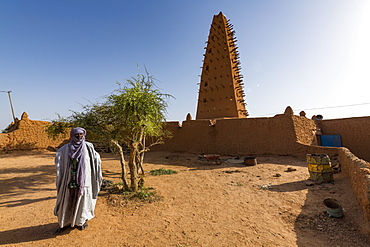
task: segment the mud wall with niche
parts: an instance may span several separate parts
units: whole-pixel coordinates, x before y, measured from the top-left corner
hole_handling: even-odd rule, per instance
[[[49,137],[45,131],[46,127],[52,123],[45,121],[38,121],[29,119],[27,113],[23,113],[21,119],[16,121],[10,128],[11,132],[5,133],[0,134],[0,150],[4,151],[21,150],[26,150],[43,149],[52,148],[54,149],[61,145],[65,140],[69,138],[68,134],[61,136],[55,140]]]
[[[370,117],[358,117],[354,118],[337,119],[327,120],[322,120],[317,122],[321,129],[324,135],[341,135],[342,146],[347,148],[354,154],[358,157],[367,161],[370,161],[370,150],[369,152],[370,144]]]

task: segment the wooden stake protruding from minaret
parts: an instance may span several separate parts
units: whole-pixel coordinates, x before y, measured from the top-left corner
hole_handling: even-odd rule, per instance
[[[196,119],[202,119],[225,118],[231,117],[236,118],[244,118],[248,116],[244,99],[244,93],[242,80],[241,69],[236,43],[235,32],[232,25],[221,12],[214,16],[212,22],[205,52],[202,70],[198,100]]]

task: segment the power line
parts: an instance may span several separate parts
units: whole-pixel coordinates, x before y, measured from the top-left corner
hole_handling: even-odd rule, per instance
[[[349,107],[365,105],[369,105],[370,103],[360,103],[358,104],[353,104],[347,105],[335,106],[323,107],[315,108],[301,109],[295,110],[297,111],[301,111],[314,110],[331,109],[336,108]],[[276,112],[278,113],[275,113],[265,114],[261,116],[275,115],[281,112]]]
[[[347,105],[337,106],[323,107],[317,108],[303,109],[304,110],[313,110],[326,109],[337,108],[346,107],[357,106],[370,104],[370,103],[361,103],[359,104],[355,104]]]

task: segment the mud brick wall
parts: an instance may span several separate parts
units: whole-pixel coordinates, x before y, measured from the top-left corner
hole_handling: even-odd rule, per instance
[[[40,121],[30,120],[27,114],[23,112],[21,120],[18,120],[13,126],[13,131],[8,133],[4,133],[0,134],[0,150],[4,151],[19,150],[29,150],[40,149],[55,148],[61,145],[68,138],[67,134],[60,137],[55,140],[49,137],[45,131],[46,127],[51,124],[50,122],[44,121]]]
[[[341,135],[342,142],[342,146],[350,149],[350,151],[358,157],[367,161],[370,161],[370,117],[358,117],[354,118],[338,119],[328,120],[324,120],[320,121],[321,128],[324,135]]]
[[[299,143],[311,145],[317,145],[316,134],[316,130],[317,128],[315,122],[302,116],[298,116],[292,115],[292,119],[293,121],[295,134]]]
[[[342,172],[346,173],[350,180],[352,185],[352,189],[356,197],[363,212],[365,218],[370,222],[370,163],[357,157],[346,148],[339,148],[339,161],[342,167]]]
[[[152,150],[175,151],[180,152],[203,153],[217,153],[223,155],[239,155],[243,154],[254,155],[277,154],[278,155],[294,155],[297,149],[297,142],[305,144],[312,144],[315,137],[314,129],[316,129],[315,125],[313,121],[304,117],[294,116],[289,112],[270,118],[242,118],[211,120],[192,120],[184,121],[181,127],[180,122],[171,122],[167,123],[167,129],[173,133],[173,138],[165,140],[165,144],[153,147]],[[298,138],[297,133],[303,136]]]

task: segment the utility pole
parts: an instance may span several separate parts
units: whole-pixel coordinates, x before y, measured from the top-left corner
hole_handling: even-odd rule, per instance
[[[8,94],[8,96],[10,104],[11,109],[14,122],[14,124],[16,120],[13,107],[11,96],[10,93],[13,91],[0,91],[0,92],[4,92]]]

